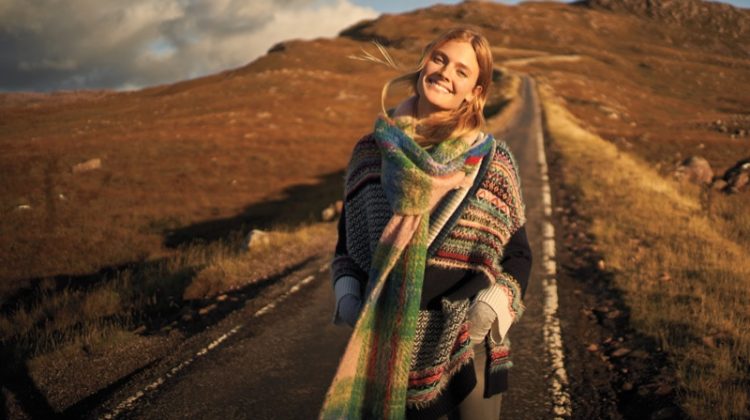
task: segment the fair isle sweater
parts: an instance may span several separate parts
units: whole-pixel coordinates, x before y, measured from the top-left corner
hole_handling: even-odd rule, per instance
[[[514,158],[506,144],[495,139],[493,149],[480,165],[475,182],[464,191],[451,191],[431,214],[431,227],[437,223],[436,235],[428,249],[427,262],[407,400],[407,418],[435,418],[447,413],[469,394],[476,384],[467,317],[470,301],[488,290],[502,290],[512,322],[518,321],[523,310],[522,298],[525,291],[531,264],[531,253],[525,233],[525,207],[522,200],[520,180]],[[356,144],[346,175],[344,209],[339,225],[339,237],[332,266],[333,282],[341,278],[357,279],[360,294],[367,290],[367,277],[372,253],[383,229],[392,214],[380,181],[380,153],[372,136],[368,134]],[[510,357],[510,343],[503,331],[502,341],[497,340],[498,336],[490,334],[485,341],[488,351],[484,395],[487,397],[507,390],[507,373],[512,364]]]

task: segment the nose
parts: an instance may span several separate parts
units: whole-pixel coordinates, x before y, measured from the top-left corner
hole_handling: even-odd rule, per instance
[[[436,74],[440,76],[442,79],[447,80],[448,80],[447,73],[447,66],[445,65],[441,66],[440,66],[436,72]]]

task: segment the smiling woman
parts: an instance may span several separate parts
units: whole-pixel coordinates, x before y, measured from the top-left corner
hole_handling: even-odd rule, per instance
[[[421,73],[417,87],[420,99],[417,103],[417,118],[431,114],[438,111],[456,109],[463,101],[470,102],[474,101],[474,96],[482,91],[482,86],[476,85],[479,68],[476,56],[470,44],[466,42],[451,40],[434,50]]]
[[[395,83],[406,83],[415,94],[403,102],[396,108],[394,116],[407,119],[412,118],[420,122],[410,121],[408,125],[414,129],[408,134],[421,145],[436,143],[449,137],[469,136],[484,125],[483,109],[486,102],[492,75],[493,61],[489,44],[485,37],[465,28],[446,32],[426,46],[415,70],[391,80],[384,85],[381,95],[381,108],[388,119],[389,115],[385,108],[385,99],[391,85]]]
[[[507,371],[511,364],[507,331],[523,312],[522,300],[530,270],[531,253],[525,232],[525,211],[516,163],[506,144],[483,132],[483,111],[491,81],[493,63],[488,41],[474,29],[460,28],[447,31],[426,46],[416,69],[386,83],[380,96],[383,113],[376,118],[374,130],[356,143],[346,174],[343,212],[339,224],[339,237],[331,267],[336,297],[333,322],[355,327],[321,411],[321,418],[355,418],[498,419],[502,392],[507,389]],[[406,82],[414,93],[393,109],[385,110],[384,103],[391,83]],[[387,63],[394,62],[382,48]]]

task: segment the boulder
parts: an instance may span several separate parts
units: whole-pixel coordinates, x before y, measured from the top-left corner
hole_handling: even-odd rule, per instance
[[[268,233],[264,231],[258,229],[254,229],[248,234],[245,242],[246,250],[249,251],[260,246],[266,246],[270,243],[270,239]]]
[[[77,164],[72,167],[72,173],[78,173],[85,172],[101,168],[101,158],[94,158],[81,163]]]
[[[336,218],[341,215],[343,207],[343,201],[339,200],[326,207],[321,213],[321,217],[324,222],[328,222],[332,221]]]
[[[690,156],[681,162],[677,167],[674,173],[675,178],[681,181],[686,181],[701,185],[709,185],[712,183],[714,175],[713,171],[709,163],[705,158],[698,156]]]
[[[750,184],[750,158],[746,158],[739,161],[732,167],[728,169],[720,179],[722,181],[726,183],[723,186],[722,191],[728,193],[736,193],[748,189],[748,185]]]
[[[335,217],[335,210],[333,206],[329,206],[322,211],[321,215],[322,221],[327,222],[333,221]]]

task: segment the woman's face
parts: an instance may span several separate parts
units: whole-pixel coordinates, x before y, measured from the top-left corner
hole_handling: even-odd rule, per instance
[[[469,42],[454,40],[450,40],[433,50],[420,74],[417,84],[418,100],[418,113],[421,118],[432,112],[455,109],[459,107],[464,100],[470,101],[481,92],[481,87],[475,86],[479,75],[479,67],[475,52]]]

